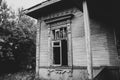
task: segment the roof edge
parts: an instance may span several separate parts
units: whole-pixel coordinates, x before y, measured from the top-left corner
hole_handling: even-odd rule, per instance
[[[25,14],[28,14],[39,9],[43,8],[47,6],[58,2],[62,0],[48,0],[46,1],[45,1],[41,3],[29,8],[24,10]]]

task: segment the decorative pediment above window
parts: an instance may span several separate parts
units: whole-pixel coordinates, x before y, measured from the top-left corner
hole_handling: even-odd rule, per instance
[[[51,18],[44,20],[46,24],[50,24],[55,23],[62,21],[69,20],[75,15],[71,14],[68,14],[66,15],[60,16]]]

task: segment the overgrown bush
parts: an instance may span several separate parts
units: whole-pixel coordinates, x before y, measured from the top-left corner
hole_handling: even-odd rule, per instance
[[[35,73],[32,71],[28,72],[20,72],[12,74],[7,74],[3,76],[0,77],[0,80],[35,80]]]
[[[15,71],[28,70],[35,69],[35,57],[36,49],[35,45],[36,31],[36,27],[35,20],[34,20],[29,17],[25,15],[22,8],[18,10],[18,14],[16,15],[14,11],[8,7],[6,2],[3,1],[0,8],[0,75],[4,73],[17,72]]]

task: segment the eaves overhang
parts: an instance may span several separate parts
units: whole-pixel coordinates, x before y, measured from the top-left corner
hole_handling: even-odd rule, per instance
[[[24,11],[26,14],[27,15],[37,19],[41,17],[42,16],[47,15],[45,14],[49,14],[53,12],[57,12],[59,10],[64,9],[62,8],[66,9],[64,8],[68,9],[66,8],[71,7],[76,4],[73,2],[75,1],[69,0],[48,0],[44,2],[34,6],[28,9],[24,10]]]
[[[48,7],[52,4],[55,4],[61,1],[62,0],[48,0],[50,1],[46,1],[34,6],[30,8],[25,10],[25,13],[30,16],[35,18],[39,18],[35,16],[37,16],[38,15],[33,15],[36,13],[34,12],[40,11],[41,13],[41,9]]]
[[[105,1],[101,0],[86,0],[88,5],[88,9],[90,17],[95,19],[98,20],[104,21],[110,23],[115,23],[113,24],[119,23],[118,18],[119,20],[119,7],[115,7],[118,6],[117,2],[114,1],[114,2],[111,0],[103,0]],[[79,8],[82,12],[82,2],[85,0],[48,0],[44,2],[30,8],[25,10],[25,11],[27,15],[37,19],[41,17],[56,11],[57,12],[58,10],[62,10],[61,9],[66,7],[66,8],[71,6],[75,6]]]
[[[63,3],[62,1],[64,0],[49,0],[47,1],[46,1],[37,5],[25,10],[25,13],[30,16],[37,19],[41,17],[42,16],[47,15],[45,14],[49,14],[56,11],[56,12],[66,6],[64,1]]]

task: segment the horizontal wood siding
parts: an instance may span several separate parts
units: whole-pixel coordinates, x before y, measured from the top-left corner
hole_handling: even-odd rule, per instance
[[[85,55],[87,55],[85,51],[85,39],[83,38],[73,38],[73,64],[76,66],[86,66],[86,61],[87,63],[86,59],[87,61],[87,56]],[[79,47],[78,48],[78,46],[79,46]]]
[[[115,66],[119,65],[119,60],[117,60],[118,56],[115,44],[115,42],[113,28],[110,27],[112,26],[109,26],[99,22],[100,23],[96,23],[96,22],[91,20],[91,44],[92,48],[93,60],[94,66]]]
[[[120,65],[120,60],[118,60],[118,56],[117,51],[115,45],[113,29],[109,27],[112,27],[110,26],[104,25],[101,23],[99,22],[98,24],[96,21],[92,20],[90,21],[91,37],[91,43],[93,58],[93,62],[94,66],[116,66]],[[76,66],[86,66],[87,64],[87,59],[86,61],[87,55],[85,51],[85,36],[84,31],[83,16],[81,12],[77,12],[72,20],[72,25],[71,23],[72,29],[72,36],[73,52],[73,64]]]
[[[99,22],[98,24],[96,21],[92,20],[90,20],[91,39],[91,43],[93,58],[93,62],[94,66],[116,66],[120,65],[120,59],[119,61],[117,51],[115,45],[113,29],[109,27],[112,27],[110,26],[103,25],[103,24]],[[84,26],[83,17],[83,13],[79,11],[78,10],[75,14],[74,12],[74,18],[73,16],[71,24],[72,32],[72,43],[73,55],[72,59],[73,57],[73,65],[78,66],[86,66],[87,64],[87,55],[85,49],[85,39]],[[49,66],[50,62],[49,57],[50,59],[50,56],[48,46],[48,27],[43,21],[41,24],[42,27],[41,28],[40,48],[40,66]]]
[[[48,27],[43,21],[41,24],[41,31],[40,44],[40,66],[48,66],[49,63],[48,60],[49,62],[48,57],[49,57],[48,54]]]
[[[86,62],[87,56],[85,55],[87,55],[85,51],[85,38],[84,34],[85,36],[84,31],[83,18],[83,14],[80,12],[76,12],[74,15],[74,19],[73,17],[71,25],[72,29],[72,43],[73,47],[72,45],[73,49],[73,65],[78,66],[86,66],[86,64],[87,60]]]

